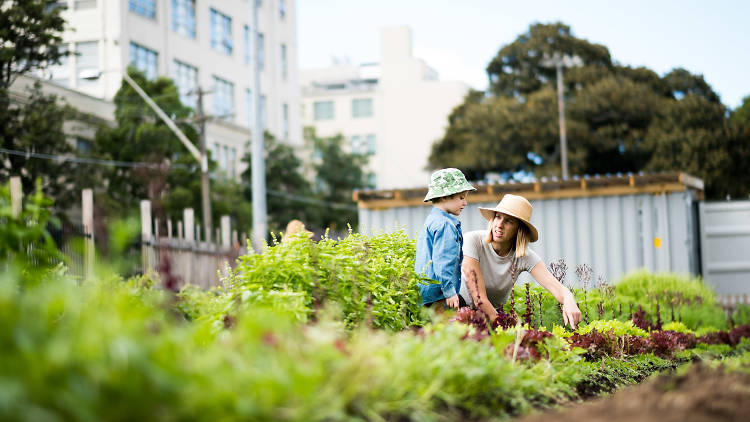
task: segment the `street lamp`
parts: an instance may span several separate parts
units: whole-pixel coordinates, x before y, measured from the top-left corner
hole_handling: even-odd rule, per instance
[[[563,55],[557,52],[551,55],[545,53],[540,64],[545,67],[556,67],[558,106],[560,135],[561,164],[562,168],[562,179],[568,178],[567,147],[567,142],[565,118],[565,108],[563,94],[563,67],[575,67],[583,65],[582,59],[578,56]]]
[[[206,236],[206,240],[210,242],[211,230],[211,220],[210,199],[208,179],[208,157],[205,150],[205,145],[204,138],[201,136],[201,152],[196,148],[173,121],[143,90],[129,75],[126,71],[122,71],[123,78],[152,109],[164,122],[168,127],[178,138],[190,152],[191,154],[201,165],[202,186],[203,219]],[[84,79],[95,80],[99,78],[105,71],[101,71],[86,77]],[[105,72],[121,72],[120,70],[114,69]]]

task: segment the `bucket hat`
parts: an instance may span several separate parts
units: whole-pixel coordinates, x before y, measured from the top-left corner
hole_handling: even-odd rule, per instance
[[[466,191],[472,191],[477,189],[468,183],[464,175],[459,169],[453,168],[447,168],[433,172],[431,176],[428,193],[424,199],[424,203],[435,198],[443,197]]]
[[[495,208],[487,208],[479,207],[480,214],[489,222],[494,218],[496,212],[500,212],[518,219],[526,225],[530,232],[530,241],[534,242],[538,240],[538,231],[530,222],[533,208],[529,201],[525,198],[521,196],[510,194],[505,194]]]

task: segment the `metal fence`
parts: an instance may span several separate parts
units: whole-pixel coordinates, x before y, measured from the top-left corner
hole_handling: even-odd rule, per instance
[[[701,226],[701,250],[703,277],[713,286],[717,293],[724,294],[750,293],[750,201],[706,202],[699,205]]]
[[[654,175],[631,175],[516,184],[481,185],[467,197],[469,203],[460,216],[463,232],[487,228],[488,224],[477,211],[479,207],[494,208],[504,193],[516,193],[529,199],[534,208],[531,222],[539,229],[541,239],[530,246],[547,263],[563,257],[569,268],[568,282],[574,281],[574,266],[586,263],[598,274],[613,282],[627,272],[641,268],[651,271],[671,271],[681,273],[700,274],[700,245],[697,204],[702,195],[702,182],[682,173]],[[362,192],[358,193],[360,230],[364,232],[392,231],[403,228],[412,238],[416,236],[431,208],[429,203],[421,203],[425,190]],[[522,282],[532,279],[527,273],[520,278]]]

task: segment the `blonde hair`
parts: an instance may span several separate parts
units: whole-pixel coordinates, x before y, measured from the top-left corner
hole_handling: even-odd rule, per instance
[[[531,234],[529,229],[526,224],[519,219],[513,216],[518,222],[518,230],[516,234],[515,245],[515,258],[521,258],[525,256],[527,252],[530,241]],[[486,242],[489,243],[492,241],[492,220],[490,220],[488,224],[488,231],[486,239]]]

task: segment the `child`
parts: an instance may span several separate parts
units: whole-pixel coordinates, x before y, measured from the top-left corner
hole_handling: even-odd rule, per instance
[[[466,197],[468,191],[477,190],[467,182],[463,173],[454,167],[436,171],[431,176],[428,192],[423,202],[432,201],[433,207],[425,222],[417,241],[415,268],[416,272],[440,283],[419,285],[423,305],[430,306],[436,303],[453,308],[459,308],[459,298],[458,293],[460,288],[463,238],[460,221],[456,218],[467,204]]]

